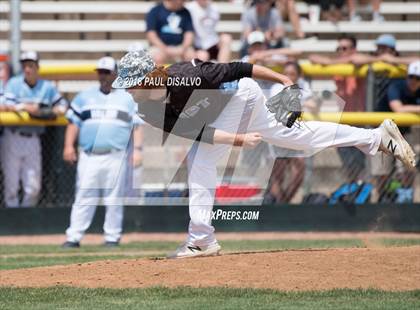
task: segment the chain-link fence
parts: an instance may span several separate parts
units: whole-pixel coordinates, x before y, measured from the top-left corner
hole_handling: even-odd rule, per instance
[[[386,155],[370,160],[357,149],[328,149],[309,157],[291,157],[283,150],[262,142],[257,148],[250,150],[245,149],[233,151],[230,156],[236,152],[236,161],[230,166],[219,165],[219,181],[216,191],[216,203],[254,204],[295,203],[325,203],[334,199],[338,201],[355,201],[377,203],[420,202],[419,189],[419,172],[409,172]],[[156,135],[155,129],[145,127],[146,139],[144,149],[145,156],[140,186],[133,183],[128,185],[132,190],[128,197],[129,204],[179,204],[186,203],[188,198],[187,169],[184,158],[189,149],[178,145],[162,146],[157,143],[151,143]],[[42,183],[38,206],[43,207],[67,207],[71,205],[74,198],[76,179],[76,165],[70,165],[62,160],[64,127],[48,127],[42,138]],[[408,136],[415,146],[418,150],[420,139],[420,128],[414,126]],[[1,195],[3,204],[4,181],[2,178]],[[361,199],[364,186],[368,193],[366,197]],[[372,160],[379,166],[373,171]],[[19,193],[22,199],[23,193],[22,188]],[[132,178],[138,177],[133,173]]]
[[[228,154],[228,158],[218,164],[218,184],[215,190],[216,203],[252,204],[297,203],[336,203],[340,202],[373,203],[395,203],[420,202],[419,183],[419,172],[409,172],[385,154],[370,159],[355,148],[325,149],[315,154],[301,154],[262,143],[256,149],[247,149],[233,148]],[[128,190],[126,204],[185,204],[188,200],[187,172],[186,157],[193,144],[183,144],[175,140],[162,145],[162,132],[147,125],[145,127],[143,152],[144,156],[143,165],[140,169],[131,172],[126,186]],[[40,137],[42,152],[42,181],[38,202],[39,207],[69,207],[74,199],[76,183],[76,165],[71,165],[63,161],[63,150],[65,126],[46,127],[45,131]],[[313,95],[312,99],[319,112],[337,112],[337,124],[340,119],[340,113],[343,109],[343,103],[334,93],[322,91]],[[418,154],[420,146],[420,127],[412,127],[410,131],[404,132]],[[381,98],[386,89],[381,75],[373,79],[374,84],[368,84],[368,88],[376,92],[373,98]],[[1,191],[2,204],[4,205],[4,188],[8,181],[2,178]],[[22,187],[18,193],[22,200],[23,192]],[[306,126],[304,121],[298,126]],[[2,130],[9,130],[6,126]]]
[[[62,160],[65,127],[59,126],[46,127],[44,132],[39,138],[41,145],[41,156],[42,160],[41,167],[41,189],[37,199],[39,207],[53,207],[70,206],[74,198],[74,194],[76,170],[74,166],[70,166]],[[2,158],[2,174],[0,186],[1,190],[0,196],[1,198],[1,205],[5,206],[5,191],[8,186],[11,187],[11,182],[13,178],[6,178],[5,173],[3,173],[3,169],[6,169],[5,165],[13,165],[13,161]],[[17,194],[19,202],[24,199],[24,188],[25,184],[20,180]],[[1,141],[7,133],[9,127],[2,127],[2,136],[0,142],[0,147],[3,148],[7,145]],[[22,176],[24,172],[16,170],[12,170],[7,175],[14,174]],[[36,150],[33,150],[33,159],[37,158]],[[8,150],[2,150],[3,153]],[[18,161],[19,157],[14,160]]]

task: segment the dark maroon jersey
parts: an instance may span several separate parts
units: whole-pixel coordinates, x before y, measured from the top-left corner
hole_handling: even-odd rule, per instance
[[[166,133],[170,133],[194,140],[198,140],[209,143],[213,143],[213,139],[215,128],[209,126],[220,114],[235,92],[235,87],[226,83],[233,82],[245,77],[251,77],[253,65],[248,63],[239,62],[221,63],[204,62],[195,59],[190,62],[181,62],[170,66],[167,70],[169,76],[167,82],[167,97],[164,102],[148,101],[139,103],[139,113],[142,118],[153,126],[163,129]]]

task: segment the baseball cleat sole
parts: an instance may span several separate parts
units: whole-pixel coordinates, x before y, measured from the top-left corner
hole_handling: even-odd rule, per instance
[[[405,140],[396,124],[390,119],[385,119],[380,126],[381,130],[381,150],[388,154],[392,155],[399,160],[409,169],[413,169],[416,165],[414,152],[406,140]]]

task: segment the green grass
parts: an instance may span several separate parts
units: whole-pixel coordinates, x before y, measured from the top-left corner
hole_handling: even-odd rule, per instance
[[[420,239],[379,239],[380,244],[386,246],[407,246],[420,245]]]
[[[156,241],[150,241],[146,242],[134,242],[126,244],[122,244],[121,246],[113,248],[109,248],[99,245],[83,245],[78,249],[67,249],[63,248],[59,245],[4,245],[0,246],[0,255],[21,254],[34,254],[57,253],[85,253],[108,252],[113,252],[120,253],[136,251],[157,251],[161,252],[176,248],[179,244],[178,242]]]
[[[420,291],[398,292],[388,292],[373,290],[336,290],[320,292],[283,292],[271,290],[219,288],[192,288],[184,287],[172,289],[158,287],[143,289],[88,289],[64,287],[56,287],[43,289],[27,288],[0,288],[0,309],[29,309],[33,310],[80,309],[125,309],[202,309],[294,309],[298,310],[311,309],[349,309],[353,310],[362,309],[420,309]]]
[[[49,288],[20,288],[0,287],[0,310],[13,309],[49,310],[56,309],[175,309],[286,309],[352,309],[420,309],[420,291],[400,292],[387,292],[375,290],[336,290],[320,292],[283,292],[271,290],[220,288],[196,288],[182,287],[173,289],[158,287],[142,289],[90,289],[58,286]],[[96,260],[134,258],[152,256],[163,256],[166,252],[174,250],[178,246],[177,242],[136,242],[122,245],[118,248],[105,248],[101,246],[86,245],[78,249],[63,249],[58,245],[0,245],[0,269],[14,269],[39,266],[91,262]],[[299,249],[313,248],[364,247],[365,243],[359,239],[339,239],[335,240],[263,240],[221,241],[223,250],[227,252]],[[420,244],[420,239],[372,239],[372,243],[383,246],[408,246]]]
[[[97,245],[84,245],[79,249],[64,249],[57,245],[4,245],[0,246],[0,270],[55,265],[62,265],[74,263],[81,263],[100,260],[111,259],[119,259],[163,256],[167,253],[173,250],[180,244],[176,242],[154,241],[152,242],[136,242],[124,244],[117,248],[108,248]],[[338,248],[365,247],[364,241],[357,239],[337,239],[335,240],[241,240],[237,241],[231,240],[220,242],[222,246],[223,251],[227,252],[254,251],[265,251],[314,248]],[[373,244],[385,246],[407,246],[420,244],[420,239],[372,239]]]

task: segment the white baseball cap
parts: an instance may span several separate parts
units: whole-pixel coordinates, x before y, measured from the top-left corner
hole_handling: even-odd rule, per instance
[[[420,61],[414,61],[416,62],[412,62],[408,67],[407,75],[412,75],[419,76],[420,78]]]
[[[39,57],[37,52],[33,51],[24,51],[26,52],[22,52],[20,56],[20,60],[21,62],[26,61],[32,61],[37,62],[39,61]]]
[[[259,31],[253,31],[248,35],[247,40],[248,45],[250,45],[250,46],[257,43],[265,43],[265,36],[263,32]]]
[[[97,63],[96,70],[103,70],[116,71],[116,61],[111,57],[107,56],[99,59]]]

